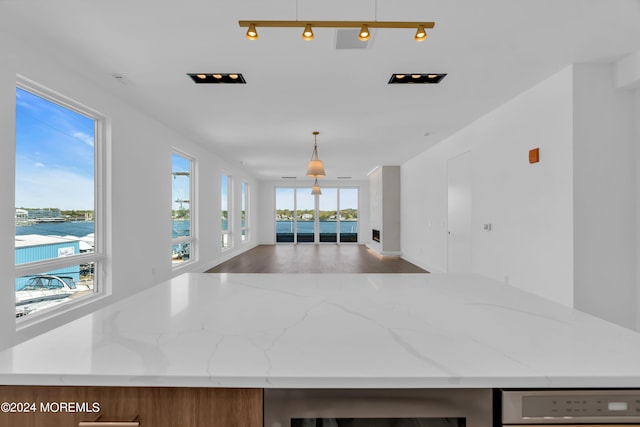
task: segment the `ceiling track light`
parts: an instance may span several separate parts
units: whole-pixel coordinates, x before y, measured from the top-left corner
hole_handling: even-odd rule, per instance
[[[306,24],[308,25],[305,25],[302,35],[303,40],[304,40],[308,41],[313,40],[314,36],[313,32],[312,27],[310,24]]]
[[[246,37],[250,40],[257,40],[258,38],[258,34],[256,28],[254,24],[250,24],[246,33]]]
[[[362,41],[366,41],[370,39],[371,35],[368,28],[367,24],[363,24],[360,30],[358,37],[358,39]]]
[[[415,34],[414,39],[417,42],[421,42],[427,39],[427,34],[423,25],[419,25]]]
[[[301,21],[297,20],[293,21],[259,21],[239,20],[239,27],[248,27],[246,37],[251,40],[255,40],[258,38],[257,27],[284,28],[304,28],[302,37],[306,40],[313,40],[313,34],[312,28],[360,28],[358,39],[365,41],[370,38],[370,28],[385,28],[416,29],[414,40],[418,42],[424,41],[427,37],[426,29],[431,29],[435,27],[435,22],[409,21],[398,22],[388,21]]]

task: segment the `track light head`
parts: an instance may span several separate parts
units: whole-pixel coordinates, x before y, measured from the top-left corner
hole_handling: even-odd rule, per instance
[[[421,42],[425,40],[426,40],[427,36],[425,29],[423,25],[419,25],[416,33],[414,38],[416,42]]]
[[[304,30],[302,34],[302,38],[307,41],[309,41],[313,39],[314,37],[311,24],[306,24]]]
[[[257,40],[258,38],[258,34],[256,29],[255,24],[250,24],[246,33],[246,35],[247,39],[252,40]]]
[[[358,39],[362,41],[366,41],[369,40],[371,35],[368,28],[367,24],[363,24],[359,33],[358,38]]]

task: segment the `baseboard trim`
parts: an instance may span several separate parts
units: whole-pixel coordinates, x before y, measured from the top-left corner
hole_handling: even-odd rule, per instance
[[[403,256],[401,251],[381,251],[379,250],[375,247],[369,244],[365,244],[366,247],[377,254],[381,256],[394,256],[399,257]]]
[[[406,256],[401,256],[402,259],[428,271],[431,273],[446,273],[446,271],[440,269],[416,259]]]
[[[235,257],[256,247],[260,244],[258,243],[245,243],[247,244],[242,244],[240,248],[235,248],[230,252],[224,252],[222,256],[213,261],[213,263],[204,265],[208,265],[201,271],[205,272]]]

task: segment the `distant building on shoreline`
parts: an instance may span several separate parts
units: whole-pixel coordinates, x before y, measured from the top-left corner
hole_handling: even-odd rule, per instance
[[[15,213],[15,225],[24,225],[28,223],[28,211],[24,209],[20,209],[16,208]]]
[[[16,225],[23,225],[31,223],[56,222],[64,222],[65,220],[61,213],[60,209],[55,208],[35,209],[28,209],[16,208],[15,219]]]

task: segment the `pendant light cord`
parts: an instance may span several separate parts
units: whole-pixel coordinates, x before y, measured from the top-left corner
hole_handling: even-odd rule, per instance
[[[312,153],[311,160],[318,160],[317,143],[317,135],[314,135],[314,148]]]

